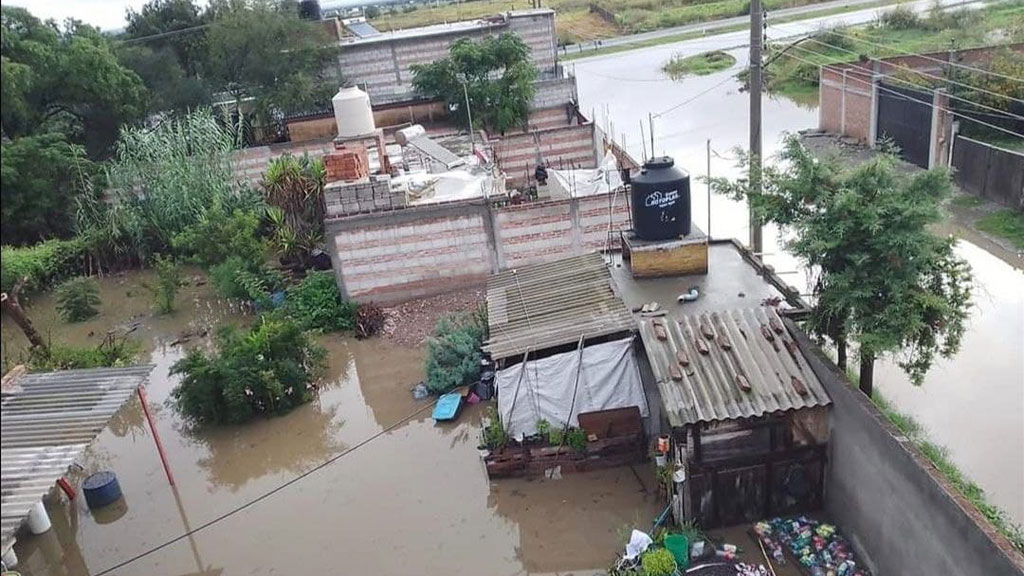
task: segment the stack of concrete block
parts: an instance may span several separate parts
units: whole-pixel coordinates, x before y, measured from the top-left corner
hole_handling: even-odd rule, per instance
[[[335,218],[353,214],[399,209],[407,206],[407,200],[404,192],[400,190],[392,190],[389,176],[383,175],[374,175],[354,182],[332,182],[327,184],[324,190],[327,214],[327,218]]]

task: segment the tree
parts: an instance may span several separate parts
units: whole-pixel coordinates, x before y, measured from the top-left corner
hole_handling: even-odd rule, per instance
[[[810,321],[811,330],[829,337],[838,347],[841,363],[845,363],[847,341],[857,345],[860,362],[860,389],[866,394],[872,394],[874,361],[885,354],[896,354],[899,364],[915,384],[920,384],[936,356],[951,357],[958,349],[969,313],[971,286],[970,267],[953,253],[953,239],[932,234],[927,227],[941,220],[940,202],[951,190],[949,173],[939,169],[908,175],[897,167],[895,158],[887,154],[854,168],[842,168],[836,158],[817,159],[811,156],[795,136],[788,136],[780,156],[783,166],[763,168],[761,193],[750,193],[747,180],[712,179],[715,191],[748,200],[756,215],[766,222],[775,222],[793,235],[785,246],[815,274],[813,288],[815,303]],[[742,156],[741,165],[746,166],[748,158]]]
[[[137,12],[130,8],[127,12],[128,23],[125,31],[128,39],[145,39],[144,44],[138,43],[134,45],[144,45],[156,52],[167,50],[172,54],[186,76],[195,77],[200,73],[207,60],[207,44],[205,31],[203,27],[208,21],[198,6],[191,0],[151,0]]]
[[[62,27],[51,21],[43,23],[21,8],[2,6],[2,62],[3,134],[12,139],[31,134],[54,132],[66,134],[72,142],[84,145],[90,157],[98,158],[108,153],[122,125],[139,119],[145,107],[146,92],[138,76],[120,64],[110,48],[108,40],[95,28],[70,20]]]
[[[368,19],[374,19],[379,17],[381,13],[380,8],[376,5],[368,5],[364,10],[364,17]]]
[[[324,78],[326,67],[333,53],[323,30],[317,23],[300,20],[296,12],[287,5],[279,5],[267,0],[217,0],[210,5],[211,24],[208,30],[209,56],[206,65],[207,77],[216,90],[230,93],[239,104],[246,97],[254,97],[257,111],[264,121],[277,113],[288,113],[326,107],[333,91]]]
[[[2,198],[0,205],[0,239],[5,244],[23,244],[36,242],[49,237],[67,237],[73,232],[75,198],[82,192],[94,169],[93,164],[86,158],[83,147],[68,142],[61,134],[49,133],[22,137],[2,144],[2,160],[0,164],[0,187]]]
[[[477,42],[464,37],[451,44],[449,57],[426,64],[410,66],[414,75],[413,84],[417,92],[428,98],[444,98],[460,122],[467,122],[466,95],[475,123],[485,125],[503,134],[516,126],[525,125],[535,88],[533,84],[538,72],[529,59],[530,48],[517,36],[509,32]]]
[[[188,75],[179,62],[174,52],[169,47],[152,47],[142,44],[123,44],[117,47],[117,57],[123,65],[132,70],[139,76],[149,91],[148,112],[152,114],[167,112],[185,113],[190,110],[194,110],[210,103],[211,97],[209,86],[200,77]]]
[[[23,9],[6,6],[1,7],[0,70],[2,74],[2,110],[0,116],[3,137],[2,182],[2,242],[22,244],[70,233],[76,197],[93,170],[86,158],[99,159],[107,155],[121,127],[138,119],[144,109],[146,94],[140,78],[117,61],[106,39],[95,29],[71,20],[61,27],[52,21],[43,23]]]

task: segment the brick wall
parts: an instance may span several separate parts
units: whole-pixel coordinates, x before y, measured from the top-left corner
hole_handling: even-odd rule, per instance
[[[629,212],[622,192],[614,194],[492,208],[484,199],[408,208],[391,212],[357,215],[328,221],[326,235],[333,244],[333,262],[344,292],[357,301],[395,302],[484,282],[488,275],[499,270],[605,249],[608,236],[610,201],[613,230],[628,227]],[[609,247],[618,249],[615,241]]]
[[[548,79],[539,81],[535,83],[535,92],[530,106],[535,109],[539,109],[562,106],[570,102],[578,102],[577,84],[574,77],[567,76],[565,77]]]

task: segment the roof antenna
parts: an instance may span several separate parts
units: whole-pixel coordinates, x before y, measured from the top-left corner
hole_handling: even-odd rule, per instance
[[[655,155],[655,141],[653,119],[653,115],[649,112],[649,127],[651,146],[651,153],[652,159]]]
[[[646,137],[644,132],[644,128],[641,119],[640,123],[641,139],[643,155],[642,156],[643,163],[646,163],[647,159],[646,150]]]

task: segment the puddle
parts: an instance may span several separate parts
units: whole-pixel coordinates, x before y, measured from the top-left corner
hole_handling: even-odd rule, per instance
[[[477,450],[483,406],[466,409],[457,423],[437,427],[426,412],[244,511],[114,572],[119,575],[184,574],[224,575],[309,573],[458,574],[592,573],[611,564],[629,526],[648,527],[659,511],[652,470],[643,466],[564,476],[561,480],[505,480],[490,484]],[[425,405],[413,400],[408,389],[423,377],[423,350],[395,347],[379,340],[359,341],[335,335],[320,337],[329,354],[328,377],[316,400],[283,416],[242,425],[195,430],[180,419],[168,400],[176,380],[168,376],[169,367],[185,353],[181,347],[166,345],[184,331],[222,321],[244,322],[247,318],[222,308],[206,287],[189,288],[176,316],[150,319],[148,293],[126,298],[124,293],[140,274],[103,281],[104,312],[84,325],[66,325],[53,316],[50,296],[35,297],[29,312],[36,324],[81,345],[95,340],[88,332],[106,331],[105,326],[139,316],[138,336],[155,367],[147,392],[177,485],[169,487],[138,401],[131,401],[81,459],[85,475],[106,468],[116,471],[126,499],[114,509],[90,513],[81,497],[69,505],[58,498],[48,504],[55,529],[39,537],[24,536],[17,546],[21,573],[33,575],[81,575],[97,573],[212,520],[379,433]],[[17,353],[22,336],[4,322],[5,352]],[[207,339],[193,339],[188,345],[205,345]]]

